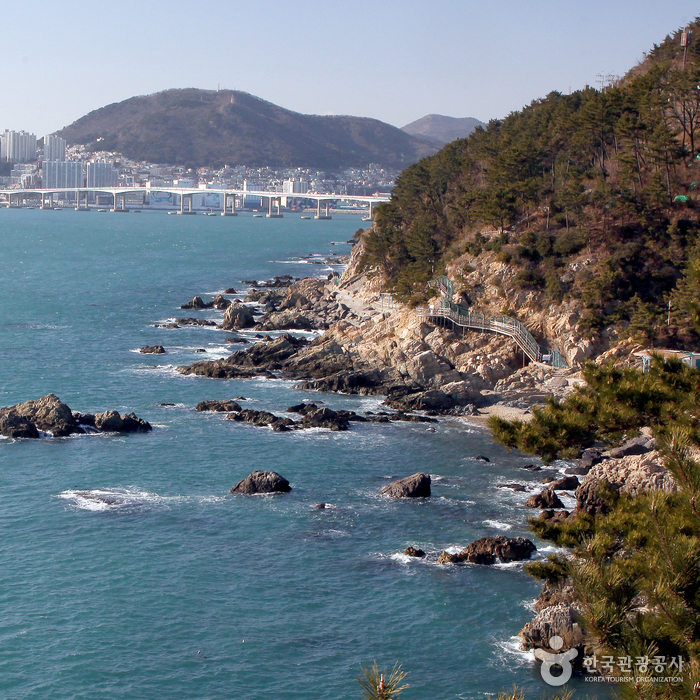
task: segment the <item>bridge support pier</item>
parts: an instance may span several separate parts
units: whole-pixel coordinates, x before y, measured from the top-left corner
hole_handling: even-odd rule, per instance
[[[325,212],[326,213],[322,214],[321,205],[321,201],[319,198],[317,205],[317,213],[314,218],[318,220],[329,220],[333,218],[330,214],[330,200],[325,200],[324,204]]]
[[[82,194],[80,190],[76,190],[76,202],[75,211],[90,211],[88,199],[88,192],[85,192],[85,206],[83,207],[81,206]]]
[[[53,193],[42,193],[41,198],[41,204],[40,209],[53,209],[54,205],[53,204]]]
[[[191,194],[182,194],[180,197],[180,208],[178,211],[178,215],[194,215],[197,213],[193,208],[193,196],[195,195]]]
[[[113,196],[114,196],[114,207],[110,210],[116,213],[126,213],[129,211],[126,207],[126,194],[119,194],[115,192]]]
[[[281,211],[281,197],[268,197],[268,211],[267,218],[283,218]]]
[[[238,216],[235,208],[235,194],[224,193],[222,216]],[[229,208],[229,203],[230,205],[230,211]]]

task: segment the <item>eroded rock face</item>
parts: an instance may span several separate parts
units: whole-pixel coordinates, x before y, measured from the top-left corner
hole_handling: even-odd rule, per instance
[[[482,538],[469,545],[460,552],[455,554],[443,552],[438,559],[438,563],[461,563],[466,562],[485,565],[491,565],[497,562],[505,563],[529,559],[536,550],[535,546],[529,539],[521,537],[511,538],[500,535],[495,537],[491,536]]]
[[[233,494],[246,494],[248,495],[270,493],[282,493],[291,491],[291,487],[288,481],[283,477],[277,473],[272,471],[254,471],[247,477],[234,486],[229,492]]]
[[[584,642],[584,635],[578,621],[580,616],[571,605],[564,603],[559,603],[545,608],[529,623],[517,635],[521,638],[523,650],[528,650],[537,648],[550,649],[549,640],[556,635],[562,639],[564,643],[560,653],[573,648],[580,648]]]
[[[381,494],[396,498],[422,498],[431,496],[431,479],[429,475],[425,473],[417,473],[410,476],[390,483],[381,490]]]
[[[39,438],[40,435],[35,424],[29,418],[15,414],[0,414],[0,434],[9,438]]]

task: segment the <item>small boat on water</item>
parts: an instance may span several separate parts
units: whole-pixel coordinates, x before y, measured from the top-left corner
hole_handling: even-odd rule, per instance
[[[309,220],[312,218],[309,216],[301,216],[300,218],[303,220]]]
[[[170,215],[176,215],[177,213],[177,211],[168,211],[167,214]]]
[[[263,218],[263,215],[261,214],[253,214],[253,218]]]

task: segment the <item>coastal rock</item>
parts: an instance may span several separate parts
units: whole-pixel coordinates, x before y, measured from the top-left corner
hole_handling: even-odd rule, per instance
[[[546,488],[539,493],[532,496],[526,501],[525,506],[531,508],[554,509],[564,508],[563,504],[557,495],[552,489]]]
[[[161,345],[157,345],[153,346],[145,346],[140,348],[139,352],[145,354],[164,354],[166,349]]]
[[[644,454],[651,451],[652,447],[656,444],[654,438],[638,437],[626,441],[623,445],[617,447],[610,450],[609,454],[612,459],[619,459],[627,456]]]
[[[240,405],[234,400],[206,400],[197,404],[196,409],[198,411],[227,412],[238,412],[242,410]]]
[[[591,515],[609,512],[611,497],[616,493],[636,496],[646,491],[662,491],[670,493],[678,490],[674,476],[662,465],[662,457],[659,452],[653,450],[642,454],[632,454],[619,459],[608,459],[593,466],[576,491],[577,508]]]
[[[224,378],[228,379],[249,378],[257,376],[263,376],[269,378],[274,378],[273,374],[266,370],[240,366],[232,363],[227,360],[202,360],[191,365],[177,367],[177,371],[184,375],[188,375],[192,374],[214,378]]]
[[[291,487],[288,481],[283,477],[277,473],[272,471],[262,471],[258,470],[252,472],[249,476],[235,485],[230,491],[231,494],[245,494],[249,495],[271,493],[283,493],[291,491]]]
[[[484,537],[470,544],[460,552],[455,554],[443,552],[438,559],[438,563],[459,563],[466,562],[484,565],[491,565],[497,562],[505,563],[529,559],[536,550],[535,546],[529,539],[521,537],[511,538],[500,535]]]
[[[279,417],[269,412],[260,410],[248,409],[243,409],[238,412],[230,413],[226,419],[237,421],[250,423],[259,427],[267,426],[271,427],[275,432],[281,432],[288,431],[291,427],[296,425],[295,422],[288,418]]]
[[[389,496],[393,498],[419,498],[431,496],[431,479],[429,475],[425,473],[417,473],[407,477],[391,482],[381,490],[381,494]]]
[[[549,481],[548,484],[548,488],[555,491],[560,490],[568,491],[576,489],[580,484],[579,479],[573,475],[567,475],[555,480]]]
[[[500,483],[495,487],[500,488],[504,488],[513,490],[515,492],[526,492],[527,488],[524,485],[515,483],[506,484],[504,483]]]
[[[566,578],[555,583],[545,581],[541,591],[535,601],[535,610],[539,612],[551,606],[562,604],[569,606],[575,604],[575,592],[574,587],[570,579]]]
[[[199,319],[192,317],[185,318],[180,318],[176,319],[176,324],[183,325],[189,325],[211,327],[218,327],[216,322],[204,319]]]
[[[225,330],[251,328],[255,326],[254,316],[251,308],[238,302],[230,304],[226,310],[222,326]]]
[[[259,320],[259,324],[255,325],[255,330],[261,330],[270,331],[294,329],[297,330],[310,331],[318,329],[324,323],[317,320],[313,320],[307,315],[292,311],[283,311],[268,314]]]
[[[66,436],[79,431],[76,420],[70,408],[53,394],[49,394],[39,399],[32,400],[9,407],[0,409],[0,417],[12,415],[28,419],[39,430],[52,433],[56,437]],[[20,423],[14,422],[19,429]]]
[[[152,426],[146,421],[136,416],[133,412],[129,414],[120,414],[114,410],[109,410],[102,413],[94,414],[94,424],[97,429],[104,432],[148,432],[152,430]]]
[[[213,307],[219,309],[225,309],[229,307],[232,302],[224,297],[220,294],[218,294],[213,301],[212,304]]]
[[[409,546],[404,550],[404,554],[408,556],[413,557],[421,558],[425,556],[425,552],[419,548],[414,548],[413,546]]]
[[[185,309],[191,308],[192,309],[204,309],[213,307],[213,303],[206,303],[206,305],[200,296],[195,296],[192,301],[186,303],[180,306],[180,308]]]
[[[550,649],[549,640],[556,635],[560,637],[564,643],[560,653],[569,649],[582,647],[584,640],[583,632],[579,624],[579,615],[573,607],[564,603],[560,603],[545,608],[529,623],[518,634],[522,641],[522,649],[527,650],[538,648]]]
[[[40,435],[35,424],[29,418],[12,413],[4,414],[0,413],[0,435],[10,438],[39,438]]]
[[[303,416],[302,424],[304,428],[327,428],[333,431],[341,431],[348,430],[348,421],[346,417],[341,415],[329,408],[323,407],[308,412]]]

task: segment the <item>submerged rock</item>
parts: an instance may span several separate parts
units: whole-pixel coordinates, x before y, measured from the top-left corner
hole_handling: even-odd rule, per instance
[[[228,415],[226,419],[237,421],[250,423],[257,426],[269,426],[276,432],[288,431],[291,427],[296,425],[294,421],[288,418],[279,417],[267,411],[250,409],[244,409],[237,412],[233,412]]]
[[[425,473],[417,473],[408,477],[391,482],[381,490],[381,494],[389,496],[393,498],[422,498],[431,496],[431,477]]]
[[[258,471],[253,472],[245,479],[236,484],[229,492],[233,494],[246,494],[250,495],[262,493],[274,493],[278,492],[282,493],[291,491],[291,487],[288,481],[283,477],[277,473],[272,471]]]

